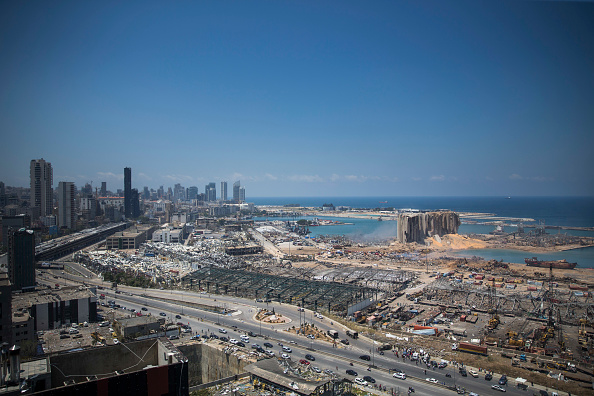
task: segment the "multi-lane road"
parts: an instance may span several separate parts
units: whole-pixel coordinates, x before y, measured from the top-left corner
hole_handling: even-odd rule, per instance
[[[449,366],[444,369],[430,369],[422,363],[397,358],[391,350],[382,355],[377,352],[377,343],[368,338],[349,339],[351,345],[347,346],[340,343],[336,347],[326,341],[314,340],[285,331],[291,326],[299,327],[300,320],[312,323],[323,331],[334,329],[339,331],[341,338],[345,338],[344,329],[327,318],[319,319],[310,311],[299,312],[297,307],[276,302],[266,303],[229,296],[167,290],[145,289],[123,286],[118,286],[118,293],[107,288],[101,292],[106,293],[106,300],[115,300],[117,304],[139,311],[146,308],[143,312],[158,316],[163,312],[173,323],[180,322],[191,325],[192,334],[187,334],[179,342],[183,342],[193,334],[216,334],[220,336],[219,328],[225,329],[227,338],[237,338],[250,332],[261,336],[250,338],[249,350],[252,343],[258,344],[280,356],[283,352],[279,343],[289,346],[293,351],[290,355],[293,361],[304,359],[306,354],[311,354],[317,359],[310,364],[323,370],[329,369],[343,376],[356,378],[345,373],[349,369],[356,371],[359,377],[372,376],[378,385],[395,390],[405,391],[412,386],[418,395],[430,395],[453,392],[442,385],[463,387],[466,391],[483,395],[501,393],[491,388],[500,377],[496,374],[492,381],[485,381],[483,372],[477,378],[461,376],[455,367]],[[65,272],[54,270],[42,271],[50,273],[49,277],[40,278],[40,282],[75,284],[83,281],[89,284],[108,286],[92,273],[77,265],[72,265],[73,269],[66,268]],[[263,324],[254,318],[258,308],[265,308],[288,318],[290,322],[276,325]],[[227,309],[233,313],[225,315],[204,309],[192,307],[190,302]],[[527,393],[510,385],[503,387],[511,394],[525,395]],[[406,373],[408,379],[402,380],[391,377],[396,369]],[[370,355],[371,361],[360,360],[360,355]],[[439,384],[428,383],[425,378],[435,378]],[[264,342],[272,343],[273,348],[264,347]]]

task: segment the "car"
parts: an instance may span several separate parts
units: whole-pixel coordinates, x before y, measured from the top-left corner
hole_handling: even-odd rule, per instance
[[[495,384],[491,386],[491,388],[502,392],[506,392],[506,389],[499,385]]]
[[[341,340],[340,341],[340,342],[346,345],[349,345],[349,341],[347,339],[343,339]]]
[[[311,361],[315,361],[315,357],[314,356],[310,354],[306,354],[305,357],[307,359]]]
[[[160,312],[159,315],[164,317],[168,315],[167,314],[163,312]]]
[[[398,379],[405,380],[406,378],[406,374],[401,372],[397,373],[395,373],[394,372],[393,377]]]
[[[229,340],[227,337],[223,336],[219,338],[221,339],[219,340],[226,342],[230,341]]]
[[[357,376],[358,375],[357,372],[351,369],[347,369],[346,372],[346,374],[354,376]]]
[[[460,369],[459,371],[460,375],[464,376],[465,378],[467,375],[467,371],[464,369]]]
[[[311,368],[311,370],[317,373],[321,373],[321,370],[317,367],[315,366]]]
[[[478,396],[480,395],[474,392],[470,392],[468,396]]]
[[[283,345],[282,350],[285,352],[292,353],[292,349],[290,347],[284,346]]]
[[[375,383],[376,381],[373,377],[369,376],[364,376],[363,379],[368,382],[371,383]]]
[[[220,333],[227,334],[227,330],[226,330],[223,328],[219,328],[218,331]]]
[[[190,338],[192,340],[199,340],[200,338],[200,336],[199,335],[195,335]]]
[[[182,333],[187,333],[185,334],[190,333],[192,332],[191,328],[184,328],[182,331]]]
[[[498,382],[500,386],[501,385],[506,385],[507,383],[507,379],[506,375],[502,375]]]
[[[141,310],[143,311],[147,311],[149,310],[145,307],[142,307]]]
[[[243,342],[249,342],[250,340],[250,338],[244,335],[241,335],[240,338]]]
[[[179,339],[179,336],[175,335],[172,335],[168,337],[170,341],[171,340],[175,340]]]
[[[315,338],[315,336],[311,334],[306,336],[308,337],[307,338],[314,340]]]
[[[426,378],[426,381],[429,382],[436,384],[439,383],[437,382],[439,381],[434,378]]]
[[[470,369],[472,370],[468,370],[468,372],[472,377],[477,378],[478,378],[478,373],[474,370]]]
[[[235,325],[230,326],[235,329],[237,329],[237,326]]]
[[[282,355],[281,353],[281,357],[284,359],[290,359],[290,356],[287,354],[283,353]]]
[[[252,350],[253,349],[256,349],[261,348],[260,345],[259,345],[255,343],[251,345]]]
[[[329,369],[325,369],[324,372],[325,374],[332,375],[333,373],[333,371]]]
[[[437,367],[440,369],[443,369],[447,367],[447,363],[443,362],[439,363]]]
[[[304,359],[300,359],[299,362],[300,363],[305,365],[309,365],[310,363],[310,362]]]
[[[485,380],[489,381],[492,380],[492,374],[488,373],[486,374],[485,375]]]
[[[267,342],[266,341],[263,345],[266,347],[270,348],[274,347],[273,346],[271,343]]]
[[[176,315],[175,316],[176,319],[181,319],[181,315],[178,314]]]
[[[253,337],[257,337],[257,334],[256,334],[251,331],[249,331],[248,334],[248,336]]]
[[[354,380],[358,385],[365,386],[369,383],[363,379],[358,377]]]
[[[272,350],[266,350],[265,352],[268,356],[272,357],[276,355],[275,354]]]
[[[259,298],[260,299],[256,299],[256,302],[263,302],[263,300]]]
[[[228,341],[232,344],[237,344],[238,342],[236,339],[232,338]]]
[[[370,361],[371,359],[372,358],[368,355],[361,355],[359,358],[363,360]]]
[[[212,338],[217,339],[219,338],[216,334],[212,333],[211,333],[209,337]]]
[[[236,344],[236,345],[240,347],[245,347],[246,345],[242,342],[241,341]]]

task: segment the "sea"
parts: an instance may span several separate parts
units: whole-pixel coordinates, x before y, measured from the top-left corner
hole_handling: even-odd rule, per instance
[[[488,213],[498,217],[529,218],[535,222],[526,221],[523,225],[534,225],[539,223],[556,226],[587,227],[594,227],[594,197],[416,197],[396,197],[379,196],[375,197],[263,197],[249,198],[257,206],[268,206],[298,205],[302,207],[320,207],[324,204],[332,204],[336,207],[340,206],[365,209],[410,209],[427,210],[448,209],[459,212]],[[319,235],[343,235],[356,240],[372,240],[395,237],[397,230],[397,221],[378,221],[377,217],[366,219],[341,218],[328,215],[324,219],[334,220],[347,224],[315,227],[310,228],[312,237]],[[461,257],[479,256],[489,260],[494,259],[515,263],[524,263],[525,257],[536,257],[549,260],[566,259],[571,262],[577,262],[580,268],[594,268],[594,248],[590,247],[567,251],[544,254],[515,250],[491,249],[478,249],[458,251],[454,255]],[[488,233],[494,230],[494,225],[476,224],[462,224],[459,229],[459,234]],[[548,233],[594,237],[594,232],[578,230],[547,230]],[[503,231],[512,232],[517,228],[508,226]],[[254,218],[261,221],[266,218]],[[526,228],[527,233],[533,228]],[[487,216],[484,221],[490,221]],[[281,220],[295,220],[286,218]]]

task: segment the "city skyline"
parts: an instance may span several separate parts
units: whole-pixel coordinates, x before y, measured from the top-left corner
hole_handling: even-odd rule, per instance
[[[0,179],[6,186],[27,187],[30,183],[28,163],[42,157],[53,165],[53,188],[61,181],[98,186],[104,181],[111,192],[124,187],[123,167],[133,168],[132,189],[195,185],[201,193],[210,182],[241,180],[249,189],[249,196],[423,196],[594,195],[594,159],[589,152],[594,145],[594,24],[593,2],[523,2],[425,1],[413,2],[267,3],[258,1],[230,6],[216,2],[168,4],[153,2],[106,3],[98,4],[63,2],[57,5],[7,2],[0,5],[0,51],[6,56],[0,57],[0,126],[4,143],[0,149]]]

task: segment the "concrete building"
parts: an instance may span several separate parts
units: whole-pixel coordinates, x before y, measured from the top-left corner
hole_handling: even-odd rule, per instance
[[[53,171],[51,163],[46,161],[42,158],[37,160],[31,160],[30,167],[30,192],[31,206],[40,208],[40,215],[42,216],[51,215],[53,208],[53,192],[52,188],[53,182]]]
[[[245,202],[246,198],[245,197],[245,187],[241,186],[239,190],[239,203],[241,203]]]
[[[145,316],[139,316],[128,318],[124,318],[115,320],[113,327],[120,340],[130,339],[157,333],[160,331],[161,323],[156,317],[143,315]]]
[[[398,226],[397,235],[398,241],[403,243],[412,242],[423,242],[427,237],[431,237],[436,235],[440,237],[447,234],[456,234],[460,225],[459,215],[451,211],[437,211],[435,212],[409,213],[400,213],[397,220]]]
[[[97,322],[97,300],[96,293],[93,289],[89,290],[81,286],[73,286],[55,290],[44,290],[20,294],[14,293],[12,302],[13,310],[20,312],[28,311],[34,322],[34,327],[35,331],[55,329],[74,323],[93,322]]]
[[[205,190],[206,200],[210,202],[212,202],[216,201],[216,183],[212,182],[205,186]]]
[[[132,218],[132,198],[131,175],[131,168],[127,167],[124,170],[124,214],[127,219]]]
[[[227,183],[228,182],[224,181],[220,183],[222,184],[221,185],[220,200],[222,201],[226,201],[228,197],[227,187]]]
[[[35,236],[33,231],[23,228],[9,233],[8,252],[8,274],[13,290],[33,290],[35,286]]]
[[[35,341],[36,339],[35,334],[34,319],[26,309],[20,309],[12,312],[12,334],[11,343],[13,344],[20,345],[24,342],[29,341]]]
[[[8,274],[4,272],[0,272],[0,343],[6,342],[10,343],[12,334],[11,327],[12,329],[12,287],[9,280]]]
[[[95,218],[97,211],[97,201],[93,195],[88,195],[81,198],[80,201],[80,209],[84,216],[87,220],[91,220]]]
[[[156,228],[155,226],[138,226],[129,228],[121,232],[116,233],[106,239],[106,249],[138,249],[143,242],[151,239],[153,233]]]
[[[76,227],[75,197],[76,190],[73,182],[59,182],[58,189],[58,227],[63,228],[72,229]]]
[[[187,200],[191,201],[196,199],[198,194],[198,187],[194,186],[192,186],[187,189]]]
[[[236,181],[233,185],[233,199],[234,203],[240,203],[240,181]]]
[[[139,193],[137,189],[132,189],[131,196],[131,214],[132,218],[138,218],[140,215],[140,206]]]
[[[107,191],[106,182],[101,182],[100,196],[101,195],[103,197],[107,196]]]
[[[105,347],[77,350],[67,353],[55,354],[49,357],[19,364],[15,373],[17,379],[9,384],[4,394],[13,395],[21,394],[21,387],[32,390],[28,393],[43,396],[94,395],[109,396],[117,396],[121,395],[132,396],[189,396],[188,373],[188,360],[169,340],[162,338],[157,340],[152,339]]]

